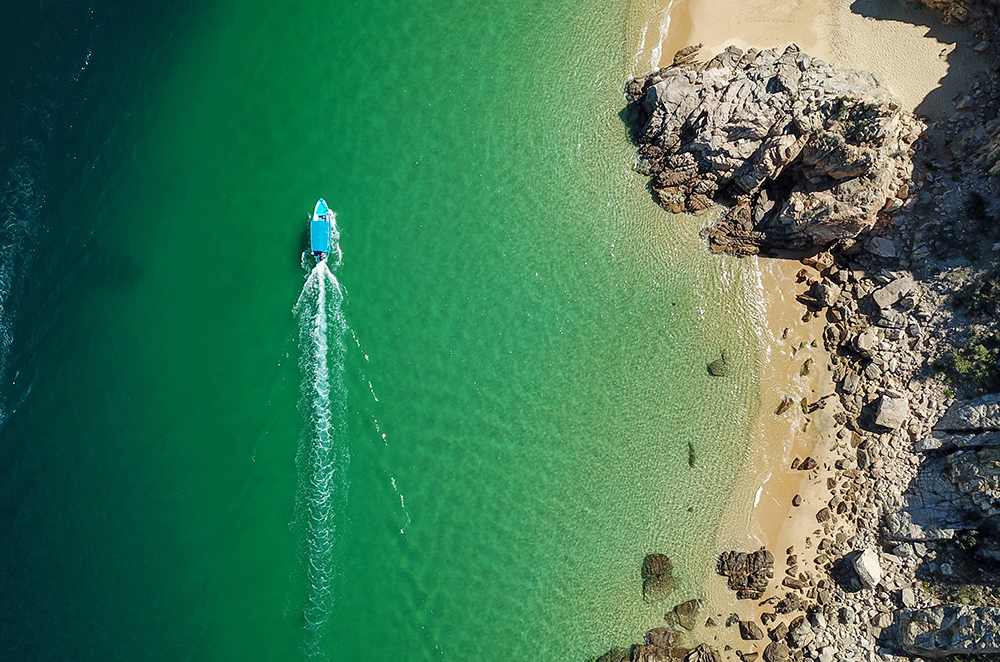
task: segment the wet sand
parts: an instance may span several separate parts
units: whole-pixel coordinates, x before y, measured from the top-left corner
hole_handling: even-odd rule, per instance
[[[759,413],[750,437],[742,476],[735,488],[717,538],[719,551],[730,550],[752,551],[764,546],[775,554],[775,577],[763,598],[782,593],[785,550],[792,546],[803,561],[811,561],[815,549],[804,544],[818,527],[815,516],[828,498],[824,482],[832,467],[837,428],[833,415],[841,409],[836,397],[829,398],[825,407],[805,415],[799,402],[805,397],[810,404],[833,392],[832,367],[821,340],[826,316],[801,320],[806,308],[794,298],[809,287],[795,275],[804,268],[811,279],[820,275],[797,261],[760,258],[758,262],[766,310],[761,364]],[[734,612],[745,620],[757,619],[762,610],[754,600],[738,601],[723,577],[713,574],[704,578],[703,591],[706,613],[720,622]],[[698,628],[693,634],[694,640],[733,645],[747,651],[754,650],[754,643],[740,641],[737,628]],[[791,468],[793,460],[811,456],[819,462],[819,468],[808,472]],[[793,405],[780,415],[774,413],[785,397],[793,399]],[[791,505],[796,494],[802,498],[799,507]],[[804,364],[811,359],[808,374],[802,375]],[[760,642],[760,652],[768,641]]]
[[[804,541],[819,527],[814,516],[828,498],[824,483],[834,460],[837,427],[833,416],[842,409],[836,396],[826,399],[826,406],[810,414],[802,413],[801,400],[812,403],[835,392],[829,353],[824,350],[822,338],[825,314],[802,321],[806,308],[794,298],[808,289],[807,283],[795,277],[804,268],[808,278],[819,278],[819,272],[796,261],[760,258],[759,265],[766,309],[761,366],[759,414],[752,432],[742,475],[736,486],[717,538],[719,550],[752,551],[764,546],[775,554],[775,578],[764,598],[781,593],[785,550],[792,546],[802,559],[811,554]],[[737,601],[722,576],[713,575],[704,579],[706,605],[717,614],[739,613],[743,619],[757,618],[761,610],[755,601]],[[820,466],[811,472],[791,468],[794,459],[814,458]],[[718,629],[710,634],[723,642],[739,635],[733,630]],[[784,414],[775,413],[785,397],[794,401]],[[801,496],[800,506],[792,506],[794,496]],[[802,375],[805,362],[810,361],[808,374]]]

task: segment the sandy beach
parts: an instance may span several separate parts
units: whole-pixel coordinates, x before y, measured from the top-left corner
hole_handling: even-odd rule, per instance
[[[690,44],[704,44],[705,52],[714,55],[728,46],[768,48],[798,44],[803,51],[839,67],[862,69],[881,74],[906,108],[933,119],[941,115],[963,88],[963,81],[983,67],[982,58],[977,58],[966,32],[958,28],[942,26],[939,16],[930,10],[902,0],[651,0],[642,0],[633,4],[629,46],[636,77],[657,67],[670,65],[674,52]]]
[[[636,77],[671,63],[674,52],[690,44],[703,44],[703,58],[719,53],[728,46],[770,48],[796,43],[803,51],[839,67],[863,69],[880,74],[904,107],[933,121],[954,109],[955,99],[985,65],[962,30],[943,26],[935,12],[901,0],[647,0],[633,4],[629,46]],[[841,408],[837,397],[830,398],[825,408],[806,416],[799,404],[803,397],[811,402],[834,392],[832,357],[822,347],[823,317],[803,321],[804,308],[794,297],[809,287],[795,277],[804,266],[796,260],[758,259],[766,316],[760,369],[760,412],[750,438],[741,479],[736,486],[718,536],[718,551],[769,549],[775,556],[775,577],[764,598],[779,594],[785,567],[785,549],[792,548],[802,568],[812,568],[819,528],[815,515],[829,497],[825,482],[842,450],[851,446],[850,432],[835,424],[834,416]],[[721,576],[705,577],[703,598],[712,617],[739,614],[742,619],[756,619],[763,610],[755,601],[737,601]],[[742,642],[736,628],[698,627],[692,635],[695,640],[760,652],[766,642]],[[811,456],[819,466],[809,471],[792,469],[793,461]],[[784,397],[795,403],[780,416],[774,413]],[[808,277],[818,277],[816,270],[807,269]],[[812,360],[807,372],[802,365]]]
[[[825,480],[831,469],[838,440],[834,416],[840,409],[838,399],[829,397],[825,407],[809,414],[802,413],[801,400],[812,403],[835,392],[829,356],[823,349],[822,336],[825,321],[822,316],[802,320],[805,309],[794,297],[809,288],[805,280],[796,276],[804,269],[807,278],[816,278],[820,273],[793,260],[758,258],[760,282],[766,308],[760,380],[760,411],[751,433],[741,479],[735,487],[718,535],[718,549],[752,551],[764,546],[776,555],[775,578],[764,598],[781,594],[784,551],[791,546],[806,565],[816,553],[811,537],[818,526],[814,515],[826,501]],[[762,610],[756,601],[738,601],[723,577],[713,574],[704,578],[703,595],[706,612],[719,622],[735,612],[744,620],[757,620]],[[755,645],[740,641],[736,628],[699,627],[693,633],[693,639],[720,646],[729,644],[752,651]],[[792,468],[793,461],[812,457],[820,465],[810,472]],[[785,397],[794,401],[782,414],[775,414]],[[797,494],[799,506],[791,505]],[[768,641],[758,642],[761,651]]]
[[[806,308],[794,298],[809,288],[805,279],[820,277],[819,272],[792,260],[760,258],[758,262],[766,308],[760,380],[760,412],[752,430],[741,479],[735,488],[717,537],[719,550],[740,550],[751,551],[764,547],[775,553],[775,577],[763,599],[781,594],[785,551],[792,547],[806,568],[815,554],[818,526],[815,516],[829,496],[824,484],[836,458],[836,446],[847,442],[837,437],[838,429],[833,416],[841,409],[837,397],[828,398],[824,407],[806,415],[800,401],[813,403],[835,392],[830,357],[823,347],[822,334],[825,322],[824,316],[802,319]],[[745,620],[756,620],[763,611],[756,601],[738,601],[721,575],[705,577],[704,596],[707,606],[718,617],[735,613]],[[720,645],[739,642],[740,649],[751,650],[736,629],[705,628],[701,636]],[[810,456],[818,465],[816,469],[804,471],[796,467]],[[785,398],[793,402],[782,414],[775,413]],[[804,270],[805,278],[796,277]]]

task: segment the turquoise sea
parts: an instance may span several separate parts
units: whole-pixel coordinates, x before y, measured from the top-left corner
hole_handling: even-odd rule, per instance
[[[645,553],[667,552],[680,581],[675,602],[695,597],[714,564],[716,528],[743,457],[757,396],[757,281],[754,263],[710,255],[698,233],[706,219],[670,216],[653,204],[633,166],[620,89],[630,72],[628,5],[620,0],[378,2],[221,0],[169,3],[52,0],[10,9],[0,27],[0,377],[0,660],[586,660],[639,639],[674,603],[644,604],[638,570]],[[342,263],[326,275],[305,257],[306,219],[320,195],[337,211]],[[713,379],[705,367],[726,349],[732,375]]]

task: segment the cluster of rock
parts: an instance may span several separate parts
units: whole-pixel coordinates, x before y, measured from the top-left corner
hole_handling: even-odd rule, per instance
[[[665,617],[666,625],[652,629],[645,634],[643,643],[634,645],[627,649],[614,649],[597,658],[597,662],[722,662],[723,658],[718,650],[705,644],[698,645],[692,648],[685,646],[683,631],[693,631],[700,623],[701,605],[699,600],[693,599],[676,605]],[[647,567],[651,557],[658,559],[654,562],[660,565],[667,556],[660,554],[650,554],[645,560],[643,566],[643,576],[647,576]],[[715,624],[710,617],[706,623]]]
[[[1000,409],[995,398],[972,403],[950,403],[937,380],[916,377],[929,358],[937,355],[939,338],[932,322],[942,302],[908,274],[877,268],[880,255],[841,256],[839,263],[861,267],[854,259],[870,258],[867,270],[832,264],[812,280],[806,304],[816,313],[826,313],[824,343],[835,362],[830,365],[843,409],[833,415],[842,428],[837,433],[839,457],[825,474],[831,499],[816,515],[820,538],[816,563],[817,577],[831,576],[836,582],[829,593],[816,591],[817,607],[825,612],[830,601],[839,605],[839,625],[833,637],[818,637],[812,644],[817,654],[830,645],[843,657],[845,646],[837,641],[853,630],[847,640],[863,644],[851,654],[880,651],[883,659],[899,652],[930,657],[990,651],[992,643],[976,635],[978,628],[998,626],[1000,613],[985,607],[957,619],[946,616],[921,587],[919,578],[956,571],[941,556],[947,551],[934,544],[981,525],[988,512],[970,518],[976,501],[987,502],[998,498],[1000,484],[991,481],[998,469],[969,455],[994,427],[1000,432]]]
[[[950,268],[948,248],[960,245],[963,256],[1000,254],[1000,230],[963,220],[971,195],[992,206],[1000,167],[1000,80],[980,80],[956,104],[955,116],[935,123],[914,143],[923,126],[897,108],[876,77],[862,72],[835,70],[791,47],[784,52],[729,49],[707,63],[698,61],[696,47],[679,52],[673,65],[629,84],[627,93],[639,144],[639,169],[649,174],[654,197],[668,210],[699,213],[723,197],[733,203],[709,236],[714,248],[731,253],[753,253],[762,248],[833,248],[803,261],[803,320],[825,317],[822,343],[829,360],[806,360],[801,374],[827,370],[837,387],[829,408],[820,414],[833,422],[814,458],[793,462],[817,488],[826,487],[826,501],[805,514],[817,523],[802,549],[787,548],[779,582],[773,582],[774,555],[765,552],[722,554],[717,568],[740,598],[757,600],[757,618],[731,616],[725,622],[732,646],[695,652],[675,644],[695,620],[688,611],[683,624],[676,608],[666,615],[666,633],[656,628],[643,643],[606,660],[738,659],[753,662],[934,659],[1000,654],[1000,588],[1000,550],[1000,395],[956,400],[930,367],[952,349],[961,323],[946,309],[947,295],[971,280],[971,271]],[[996,14],[1000,0],[920,0],[981,31],[1000,32]],[[825,397],[799,403],[808,418],[824,407]],[[793,399],[785,398],[774,414],[799,416]],[[643,569],[653,591],[673,582]],[[912,147],[919,147],[921,169],[910,182]],[[974,50],[988,53],[993,45],[985,38]],[[889,225],[875,221],[898,214]]]
[[[740,598],[758,600],[759,618],[748,620],[732,614],[725,623],[747,649],[702,649],[694,659],[732,659],[731,653],[743,662],[801,660],[902,660],[912,655],[930,658],[997,652],[1000,607],[941,604],[937,595],[924,589],[921,581],[962,581],[962,572],[979,573],[984,565],[1000,558],[997,545],[980,531],[1000,512],[1000,456],[989,455],[1000,448],[1000,395],[959,402],[947,398],[939,381],[917,375],[929,357],[939,352],[935,322],[943,299],[909,275],[878,267],[886,261],[879,255],[855,251],[847,255],[814,255],[802,276],[804,317],[827,316],[824,339],[830,363],[815,366],[833,373],[839,403],[822,413],[833,421],[820,462],[812,457],[793,461],[793,468],[806,472],[806,479],[824,485],[829,496],[812,515],[817,525],[802,549],[787,548],[779,584],[773,584],[775,557],[768,551],[722,553],[717,568]],[[677,643],[682,632],[692,628],[698,613],[677,608],[667,614],[665,629],[652,630],[645,642],[603,660],[684,660],[693,652]],[[655,588],[672,584],[667,557],[651,554],[642,564],[647,600]],[[974,530],[980,536],[971,552],[953,544]],[[956,554],[969,556],[965,566]]]
[[[891,659],[901,653],[936,659],[956,654],[997,654],[1000,608],[995,605],[970,606],[941,604],[937,595],[922,588],[937,583],[996,583],[1000,578],[1000,424],[1000,395],[990,395],[969,401],[953,401],[938,381],[920,373],[940,353],[942,298],[909,275],[877,267],[885,262],[881,255],[857,252],[834,259],[821,255],[808,262],[822,272],[806,278],[808,290],[800,299],[807,307],[806,316],[826,314],[824,340],[842,408],[832,414],[836,423],[834,463],[810,467],[817,481],[825,480],[831,499],[814,514],[819,527],[814,532],[817,555],[811,569],[802,570],[790,549],[783,587],[805,599],[806,620],[797,624],[802,631],[811,622],[812,636],[783,639],[793,652],[798,648],[815,659]]]
[[[836,69],[801,52],[794,44],[783,51],[729,48],[707,62],[697,60],[698,45],[678,52],[673,65],[629,83],[626,90],[640,147],[638,169],[651,177],[651,188],[658,202],[672,212],[702,212],[720,198],[733,203],[709,233],[715,249],[736,254],[757,253],[762,247],[813,249],[855,237],[883,216],[899,210],[909,196],[912,147],[924,126],[896,103],[875,74],[849,69]]]
[[[727,577],[729,589],[736,591],[738,599],[760,599],[773,576],[774,557],[772,553],[762,548],[757,551],[749,553],[733,551],[722,553],[718,559],[717,568],[717,574]]]
[[[857,263],[866,257],[856,252],[849,256],[821,254],[805,261],[809,269],[799,273],[806,289],[798,299],[805,305],[804,318],[826,315],[824,344],[830,352],[828,365],[817,367],[832,372],[840,402],[823,413],[833,421],[825,461],[795,459],[792,467],[807,472],[807,479],[825,485],[829,498],[813,513],[817,527],[805,541],[806,549],[787,548],[782,581],[759,606],[764,609],[757,622],[731,617],[727,624],[738,628],[740,640],[752,644],[751,650],[738,652],[741,660],[756,659],[758,649],[766,662],[805,658],[830,662],[837,660],[891,660],[904,653],[936,657],[957,653],[945,641],[964,641],[964,652],[986,652],[966,628],[983,626],[989,614],[981,610],[963,621],[919,609],[932,606],[933,598],[918,588],[917,568],[936,561],[936,552],[931,545],[886,548],[888,520],[905,506],[904,493],[922,471],[922,457],[913,453],[913,440],[936,436],[933,424],[950,405],[935,379],[913,379],[936,340],[926,329],[939,304],[910,276]],[[957,408],[940,420],[969,420],[973,425],[987,420],[980,409],[962,415]],[[734,555],[728,553],[722,557],[731,564]]]

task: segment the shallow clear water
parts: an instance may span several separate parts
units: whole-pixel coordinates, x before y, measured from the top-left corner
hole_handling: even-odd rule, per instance
[[[0,648],[16,659],[296,659],[318,652],[332,659],[587,659],[637,638],[671,606],[642,603],[638,568],[645,553],[661,550],[675,559],[679,601],[694,596],[713,562],[715,527],[740,463],[756,395],[755,277],[751,263],[709,256],[698,233],[702,219],[671,217],[654,206],[632,166],[619,89],[628,72],[627,5],[599,0],[486,5],[477,2],[275,3],[217,1],[152,13],[107,2],[49,22],[82,38],[48,73],[65,81],[69,95],[18,89],[22,103],[54,104],[53,133],[35,132],[54,154],[31,171],[44,201],[34,205],[33,233],[15,248],[33,256],[18,272],[27,285],[4,301],[16,305],[5,388],[0,505],[6,536],[0,537]],[[303,506],[318,488],[300,475],[312,442],[305,336],[293,311],[312,265],[302,259],[307,215],[320,195],[338,212],[345,333],[343,465],[326,552],[304,542]],[[316,566],[332,569],[325,629],[314,636],[307,624]],[[705,368],[725,348],[734,374],[714,380]]]

